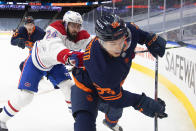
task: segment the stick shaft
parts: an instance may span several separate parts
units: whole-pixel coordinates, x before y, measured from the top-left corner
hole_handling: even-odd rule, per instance
[[[156,57],[155,68],[155,101],[157,101],[158,95],[158,56]],[[158,131],[158,122],[157,115],[156,113],[154,120],[154,127],[155,131]]]
[[[196,45],[194,45],[182,42],[182,41],[175,42],[169,41],[166,42],[172,43],[170,42],[175,43],[176,46],[172,47],[167,47],[164,49],[168,50],[166,49],[171,49],[183,47],[191,47],[196,48]],[[143,50],[141,51],[135,51],[136,55],[137,53],[141,53],[150,52],[147,50]],[[173,43],[173,45],[174,45],[174,44]]]

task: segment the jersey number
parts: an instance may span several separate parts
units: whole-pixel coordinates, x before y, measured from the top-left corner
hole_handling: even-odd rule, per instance
[[[57,32],[55,31],[56,32],[51,32],[51,30],[48,30],[47,33],[46,39],[48,39],[52,38],[57,37]]]

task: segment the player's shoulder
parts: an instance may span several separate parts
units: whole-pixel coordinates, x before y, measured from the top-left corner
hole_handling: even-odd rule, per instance
[[[40,32],[45,32],[43,29],[38,26],[35,26],[35,30],[36,30]]]
[[[23,32],[27,31],[25,27],[24,26],[20,26],[22,27],[19,27],[18,32]]]
[[[89,42],[89,44],[88,44],[86,49],[91,49],[91,50],[95,48],[96,49],[95,45],[96,46],[99,45],[98,37],[95,37],[91,39],[91,41]],[[91,49],[91,48],[93,48]]]
[[[103,51],[97,37],[95,37],[95,38],[91,40],[91,41],[86,48],[83,58],[84,62],[84,65],[88,72],[92,74],[93,73],[97,72],[96,76],[93,77],[96,79],[95,77],[97,77],[101,78],[97,75],[99,74],[99,75],[106,71],[106,62],[104,56]]]
[[[50,26],[52,27],[58,31],[63,35],[66,35],[66,31],[64,25],[63,26],[63,21],[62,20],[58,20],[54,22],[49,25]]]
[[[23,38],[24,36],[22,34],[25,34],[27,33],[27,31],[25,27],[23,26],[22,26],[17,29],[15,29],[14,34],[13,32],[12,38],[17,38],[19,35],[19,33],[21,38],[21,34],[22,36]]]
[[[139,26],[132,22],[126,22],[127,29],[128,28],[131,30],[135,31],[139,29]]]
[[[96,55],[100,54],[96,52],[98,51],[96,50],[100,50],[98,48],[100,47],[97,47],[99,44],[98,38],[96,37],[92,39],[87,46],[85,50],[84,56],[84,60],[88,60],[93,58],[91,57],[96,57]]]
[[[85,30],[82,30],[78,32],[76,42],[81,41],[79,40],[89,39],[90,38],[90,34]]]

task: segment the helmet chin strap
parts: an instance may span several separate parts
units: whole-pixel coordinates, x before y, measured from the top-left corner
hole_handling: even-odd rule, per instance
[[[125,38],[125,42],[124,40],[123,48],[122,48],[120,56],[123,56],[124,51],[125,53],[125,48],[129,47],[128,46],[126,39],[127,40],[126,36]]]
[[[66,30],[67,33],[68,28],[68,24],[65,20],[64,22],[64,26]]]
[[[122,56],[123,57],[125,46],[126,48],[126,44],[124,42],[123,47],[121,51],[120,56]]]
[[[123,37],[125,37],[125,41],[123,47],[121,51],[121,56],[123,57],[125,50],[124,52],[125,48],[129,48],[129,47],[131,43],[127,43],[127,41],[131,41],[130,42],[132,41],[128,39],[131,39],[132,37],[131,33],[129,29],[127,29],[127,32],[125,36]]]

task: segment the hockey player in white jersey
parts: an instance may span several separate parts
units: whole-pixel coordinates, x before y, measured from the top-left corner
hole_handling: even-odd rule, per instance
[[[68,72],[64,66],[67,63],[68,59],[73,57],[72,61],[75,60],[76,67],[80,67],[82,64],[82,59],[83,53],[72,50],[77,50],[81,49],[81,45],[89,44],[90,36],[86,31],[80,30],[82,22],[82,18],[80,14],[76,12],[67,12],[64,17],[62,21],[58,21],[52,24],[48,27],[46,31],[47,33],[43,40],[37,41],[34,46],[29,56],[25,62],[18,86],[19,92],[14,99],[8,100],[8,102],[4,105],[3,109],[0,109],[0,131],[8,131],[6,124],[6,122],[10,119],[16,114],[25,106],[29,104],[33,100],[34,95],[38,90],[38,85],[40,80],[46,72],[46,71],[50,73],[50,76],[54,77],[55,82],[62,91],[64,95],[67,102],[69,103],[70,99],[70,88],[72,84],[71,78]],[[67,17],[71,15],[73,21],[68,21]]]

